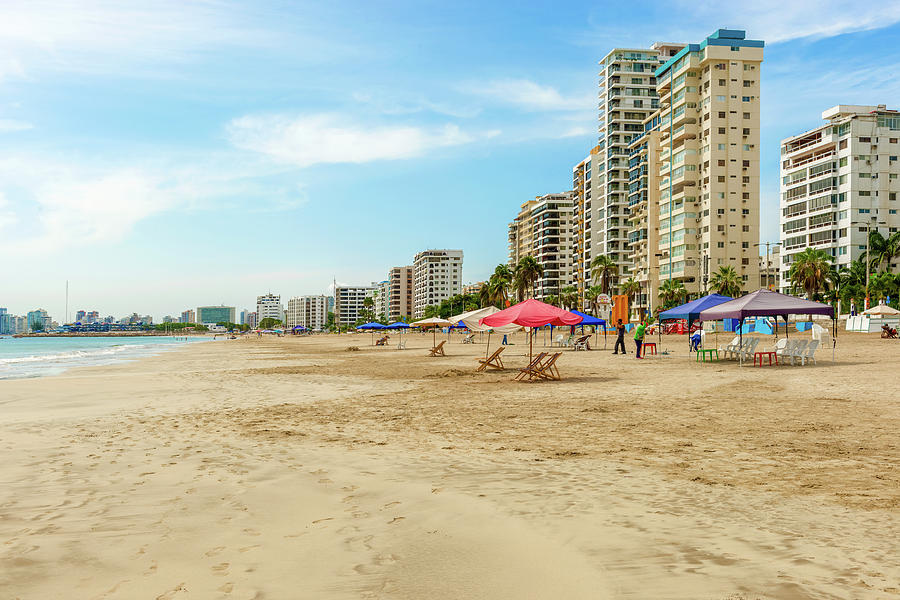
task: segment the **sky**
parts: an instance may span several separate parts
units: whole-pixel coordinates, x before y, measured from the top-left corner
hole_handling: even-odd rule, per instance
[[[3,0],[0,8],[0,306],[18,315],[42,306],[58,321],[65,311],[65,281],[69,282],[69,314],[81,308],[119,317],[134,312],[160,317],[200,305],[221,304],[254,308],[256,296],[271,291],[287,297],[328,292],[332,283],[365,284],[385,278],[389,267],[410,264],[416,252],[428,248],[461,248],[465,251],[464,282],[482,281],[507,255],[507,227],[522,203],[538,195],[571,189],[571,168],[586,156],[597,140],[597,61],[614,47],[647,47],[655,41],[698,42],[718,28],[746,29],[748,38],[767,42],[761,74],[761,239],[778,241],[779,141],[820,124],[822,111],[836,104],[883,104],[900,109],[900,1],[873,3],[818,1],[724,3],[705,0],[613,3],[497,2],[305,2],[34,0]]]

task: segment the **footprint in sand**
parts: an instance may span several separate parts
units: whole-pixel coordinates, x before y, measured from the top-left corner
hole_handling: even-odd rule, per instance
[[[211,549],[204,553],[206,557],[212,557],[217,555],[222,552],[225,548],[225,546],[218,546],[216,547]]]
[[[377,556],[375,560],[376,564],[383,566],[392,564],[397,563],[398,559],[395,555],[387,553],[389,554],[382,554]]]
[[[245,547],[239,548],[239,552],[241,553],[245,553],[251,550],[262,547],[260,546],[262,545],[256,544],[254,545],[247,546]]]
[[[155,600],[170,600],[175,597],[178,592],[182,591],[186,592],[187,590],[183,581],[182,583],[178,585],[172,589],[157,596]]]
[[[403,516],[393,518],[390,522],[389,520],[388,524],[393,524],[400,521],[405,519],[405,517]]]
[[[335,518],[329,517],[327,518],[323,518],[312,521],[313,524],[317,524],[321,522],[332,520]]]
[[[147,570],[142,574],[145,576],[149,576],[155,574],[158,568],[157,562],[154,560],[155,561],[151,561],[151,564]]]
[[[326,478],[322,478],[318,480],[318,483],[323,484],[330,484],[334,482],[330,479]]]
[[[247,528],[243,530],[244,533],[251,536],[257,536],[261,535],[259,531],[249,528]]]
[[[232,582],[228,582],[223,585],[216,590],[224,593],[229,594],[233,591],[234,585]]]
[[[382,506],[381,510],[385,510],[394,506],[401,504],[401,502],[397,501],[393,501],[395,502],[390,502]]]
[[[223,576],[227,575],[229,571],[230,563],[224,562],[219,564],[212,567],[211,570],[214,575],[219,576]]]

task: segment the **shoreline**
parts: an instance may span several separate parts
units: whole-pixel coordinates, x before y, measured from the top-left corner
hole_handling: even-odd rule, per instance
[[[513,369],[526,360],[527,348],[519,338],[503,354],[507,372],[474,374],[483,344],[449,343],[446,358],[428,358],[431,336],[408,336],[407,351],[367,346],[368,336],[252,339],[240,344],[204,344],[112,366],[80,367],[57,377],[0,382],[0,445],[8,459],[0,468],[0,479],[13,483],[0,491],[0,587],[14,597],[178,597],[189,592],[199,597],[436,598],[735,598],[898,597],[900,528],[894,435],[900,416],[889,390],[857,375],[861,364],[890,373],[900,360],[882,356],[868,363],[879,341],[850,333],[839,341],[838,363],[774,369],[695,363],[682,353],[640,361],[602,351],[564,353],[559,362],[564,381],[532,384],[512,382]],[[672,336],[659,348],[679,352],[684,338]]]
[[[37,333],[15,334],[8,336],[14,339],[26,338],[31,339],[56,338],[108,337],[205,337],[206,334],[184,334],[174,335],[162,332],[137,332],[117,331],[115,332],[90,332],[68,333]]]

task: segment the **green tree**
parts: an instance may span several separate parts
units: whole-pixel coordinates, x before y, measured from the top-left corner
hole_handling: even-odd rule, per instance
[[[687,292],[683,284],[680,280],[671,279],[665,281],[660,285],[659,292],[659,298],[661,302],[661,311],[679,305]]]
[[[618,266],[614,260],[610,257],[605,255],[600,255],[593,258],[590,264],[592,284],[598,282],[602,289],[602,293],[609,294],[613,282],[618,276]]]
[[[869,255],[862,255],[869,261],[870,269],[875,272],[883,265],[889,266],[892,260],[900,255],[900,231],[894,233],[885,238],[878,230],[873,230],[869,232]]]
[[[641,289],[641,284],[632,277],[629,277],[620,287],[620,292],[627,296],[629,307],[633,304],[633,300],[636,295],[640,293]]]
[[[585,298],[594,316],[599,316],[599,308],[598,297],[604,293],[601,286],[597,285],[593,285],[588,288],[585,293]]]
[[[718,270],[711,275],[709,283],[709,287],[717,293],[724,296],[735,297],[739,296],[741,292],[742,281],[740,276],[733,267],[729,266],[720,266]]]
[[[789,271],[789,278],[794,288],[804,290],[808,299],[813,300],[816,294],[826,283],[831,264],[831,258],[825,251],[808,248],[795,255]]]
[[[536,284],[543,274],[543,266],[532,256],[524,256],[519,261],[515,269],[515,275],[517,283],[517,288],[523,287],[526,289],[531,288],[532,299],[536,297]]]
[[[281,320],[270,317],[266,317],[259,322],[259,329],[270,329],[282,324]]]
[[[552,294],[545,297],[544,300],[547,304],[550,304],[556,306],[561,304],[559,296]]]
[[[431,318],[440,316],[440,305],[429,305],[424,308],[423,314],[424,314],[423,318]]]
[[[560,306],[569,310],[576,309],[578,298],[577,289],[573,286],[566,286],[561,289],[559,296],[559,300]]]

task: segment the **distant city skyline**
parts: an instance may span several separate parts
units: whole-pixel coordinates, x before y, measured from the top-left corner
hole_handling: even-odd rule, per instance
[[[760,241],[779,240],[780,140],[820,126],[820,112],[838,104],[891,104],[900,93],[900,82],[888,67],[900,59],[900,2],[862,5],[834,2],[755,3],[752,7],[685,2],[597,5],[573,13],[552,4],[355,5],[351,21],[343,4],[235,2],[191,4],[162,0],[151,5],[15,0],[4,4],[0,46],[0,304],[18,316],[42,307],[59,323],[65,318],[65,280],[70,280],[68,320],[80,309],[121,317],[135,312],[161,318],[200,306],[223,304],[253,310],[258,296],[271,291],[282,298],[329,293],[333,279],[344,285],[371,285],[424,248],[462,248],[466,257],[462,284],[483,280],[506,258],[509,216],[528,200],[572,189],[572,168],[597,144],[598,61],[615,47],[643,48],[655,42],[694,42],[720,27],[742,29],[767,43],[760,123]]]

